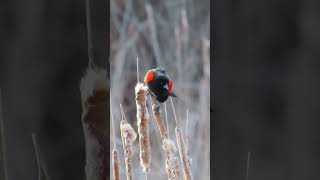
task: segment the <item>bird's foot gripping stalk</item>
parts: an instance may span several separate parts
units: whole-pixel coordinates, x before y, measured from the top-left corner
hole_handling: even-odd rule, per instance
[[[152,110],[155,112],[159,112],[160,110],[160,103],[156,100],[155,96],[154,96],[150,93],[151,94],[150,98],[151,96],[152,106]]]

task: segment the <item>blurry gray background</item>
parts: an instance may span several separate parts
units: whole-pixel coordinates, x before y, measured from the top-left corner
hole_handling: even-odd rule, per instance
[[[189,108],[189,123],[188,127],[189,145],[189,154],[192,160],[191,167],[194,179],[209,180],[210,134],[210,127],[209,102],[210,94],[209,90],[210,80],[210,0],[204,0],[196,1],[192,0],[111,0],[110,25],[110,68],[112,105],[115,122],[116,142],[120,155],[121,167],[121,175],[125,178],[124,160],[119,128],[121,117],[118,104],[122,103],[127,118],[137,133],[136,109],[134,89],[137,82],[136,69],[136,59],[139,58],[140,80],[142,82],[147,70],[161,66],[166,69],[170,77],[174,82],[173,90],[178,97],[173,99],[179,123],[183,129],[184,135],[186,128],[186,109]],[[149,177],[155,180],[166,179],[164,156],[161,146],[160,138],[149,105],[150,123],[150,134],[152,157],[150,173]],[[133,179],[145,179],[139,161],[139,147],[137,139],[134,145],[133,167]],[[174,129],[176,125],[173,117],[170,99],[167,103],[169,128],[171,138],[175,140]],[[164,118],[164,106],[162,110]]]
[[[299,1],[295,0],[269,1],[254,0],[240,1],[224,0],[226,1],[214,1],[212,9],[215,34],[211,41],[215,44],[213,58],[214,62],[211,66],[213,70],[213,101],[215,111],[213,121],[213,138],[212,163],[214,171],[212,173],[213,178],[221,180],[245,179],[247,152],[251,150],[251,163],[249,175],[249,180],[311,180],[320,179],[320,120],[320,35],[320,20],[319,1],[313,0]]]

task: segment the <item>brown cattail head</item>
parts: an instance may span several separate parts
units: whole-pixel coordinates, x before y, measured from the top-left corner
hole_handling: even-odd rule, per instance
[[[140,103],[138,104],[141,105],[146,106],[146,94],[148,90],[148,87],[144,86],[144,84],[142,83],[137,83],[135,87],[136,103]]]
[[[99,180],[105,180],[106,177],[109,176],[109,157],[108,155],[110,151],[109,137],[109,123],[107,120],[109,117],[109,90],[107,81],[106,76],[106,71],[103,69],[96,69],[88,68],[86,73],[84,77],[82,78],[80,86],[81,97],[82,107],[82,115],[81,119],[84,133],[86,153],[86,165],[85,169],[86,173],[86,179]]]
[[[82,78],[80,86],[81,98],[83,103],[88,99],[93,96],[97,93],[101,91],[105,91],[107,90],[107,86],[106,71],[102,69],[96,69],[88,68],[85,76]]]
[[[146,94],[147,90],[147,88],[142,84],[144,83],[138,83],[135,88],[136,105],[137,109],[137,115],[136,113],[137,119],[137,123],[139,136],[140,156],[140,163],[143,168],[143,172],[148,173],[149,167],[150,169],[151,159],[151,152],[149,136],[149,115],[146,104],[147,100]]]
[[[169,139],[163,139],[163,148],[165,152],[166,156],[166,166],[165,166],[168,177],[168,180],[174,180],[178,179],[180,175],[179,169],[179,160],[178,158],[174,156],[174,154],[176,151],[177,150],[175,145],[173,141]]]
[[[132,145],[133,143],[136,139],[137,135],[134,130],[131,126],[130,124],[123,120],[122,119],[120,126],[121,134],[123,145],[124,155],[125,159],[126,171],[127,180],[132,180],[132,158],[133,152]]]
[[[190,165],[190,161],[187,155],[185,148],[185,146],[183,138],[182,133],[179,127],[176,127],[175,129],[177,142],[180,156],[181,162],[182,160],[183,170],[184,180],[192,180],[192,175]]]
[[[113,179],[116,180],[120,180],[120,175],[119,170],[120,172],[120,166],[119,162],[118,153],[117,149],[113,149],[112,154],[112,158],[113,174]]]

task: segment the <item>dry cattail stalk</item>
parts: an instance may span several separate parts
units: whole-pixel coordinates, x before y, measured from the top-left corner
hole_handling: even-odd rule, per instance
[[[91,15],[90,0],[86,0],[86,17],[87,33],[88,49],[89,62],[88,66],[92,68],[94,66],[93,49],[93,45],[92,32]]]
[[[174,154],[176,151],[176,146],[175,146],[173,141],[169,139],[164,139],[163,142],[163,148],[165,152],[166,156],[166,166],[165,166],[168,177],[168,180],[174,180],[178,179],[180,173],[179,170],[179,162],[178,158],[174,156]]]
[[[187,156],[188,154],[188,149],[189,151],[188,146],[188,129],[189,115],[189,110],[187,109],[186,125],[186,131],[185,129],[186,133],[186,141],[185,146]]]
[[[111,94],[110,92],[110,107],[111,119],[113,131],[113,138],[114,144],[112,154],[112,164],[113,176],[113,180],[120,180],[120,165],[119,160],[118,151],[116,147],[115,136],[115,132],[113,115],[112,111]]]
[[[165,153],[165,161],[166,165],[165,166],[168,177],[169,180],[173,180],[178,179],[180,174],[179,171],[180,167],[179,166],[179,162],[178,158],[174,156],[174,154],[176,150],[176,148],[172,140],[169,139],[168,128],[168,123],[165,123],[161,115],[159,102],[153,97],[151,96],[152,105],[152,109],[155,121],[159,131],[161,139],[162,139],[163,148]],[[167,116],[166,109],[165,107],[166,122],[167,120]]]
[[[43,175],[42,174],[42,170],[40,162],[39,151],[39,147],[36,140],[36,136],[33,132],[32,134],[32,138],[35,152],[37,162],[38,172],[38,180],[41,180]]]
[[[143,171],[147,174],[150,167],[151,161],[151,152],[149,136],[149,114],[147,108],[147,96],[146,98],[147,88],[142,84],[144,83],[138,83],[135,88],[136,103],[137,111],[137,115],[136,113],[137,118],[137,122],[139,138],[140,154],[140,163],[143,168]]]
[[[125,160],[126,172],[127,180],[132,180],[132,158],[133,152],[132,145],[135,140],[137,136],[137,135],[134,130],[128,122],[125,122],[127,121],[123,119],[120,125],[121,135],[123,146]]]
[[[86,165],[85,169],[86,173],[86,180],[106,180],[109,175],[109,154],[110,150],[109,137],[109,123],[106,121],[109,117],[109,90],[107,86],[106,71],[102,69],[96,69],[88,68],[86,74],[81,81],[80,88],[81,93],[82,109],[82,123],[84,134],[85,141],[86,159]]]
[[[171,104],[173,109],[174,118],[176,123],[176,126],[179,126],[176,114],[175,109],[173,102],[172,97],[170,97]]]
[[[167,131],[166,129],[166,125],[162,118],[160,108],[160,103],[154,98],[156,97],[151,96],[152,108],[154,119],[155,121],[160,134],[161,139],[167,139],[168,137]]]
[[[120,180],[120,172],[119,174],[120,169],[120,165],[118,156],[118,152],[116,148],[114,148],[112,152],[112,157],[113,173],[113,179],[116,180]]]
[[[137,70],[137,83],[141,82],[139,80],[139,59],[137,56],[136,64],[137,68],[136,66]]]
[[[180,156],[181,162],[182,160],[183,168],[183,172],[184,180],[192,180],[192,175],[190,165],[190,161],[187,155],[185,148],[185,146],[183,138],[182,133],[179,127],[177,126],[175,129],[177,142]]]
[[[36,138],[36,134],[34,133],[32,133],[32,139],[34,147],[36,159],[37,160],[38,174],[38,179],[41,180],[41,179],[50,180],[51,178],[49,177],[45,162],[44,161],[41,157],[40,154],[41,154],[39,145]]]
[[[164,102],[165,116],[166,126],[167,130],[168,138],[170,138],[169,126],[167,114],[166,102]]]

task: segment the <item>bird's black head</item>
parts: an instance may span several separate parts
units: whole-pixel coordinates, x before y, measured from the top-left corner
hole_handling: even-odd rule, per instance
[[[159,67],[155,69],[153,70],[161,73],[164,74],[166,74],[166,72],[165,68],[161,67]]]

